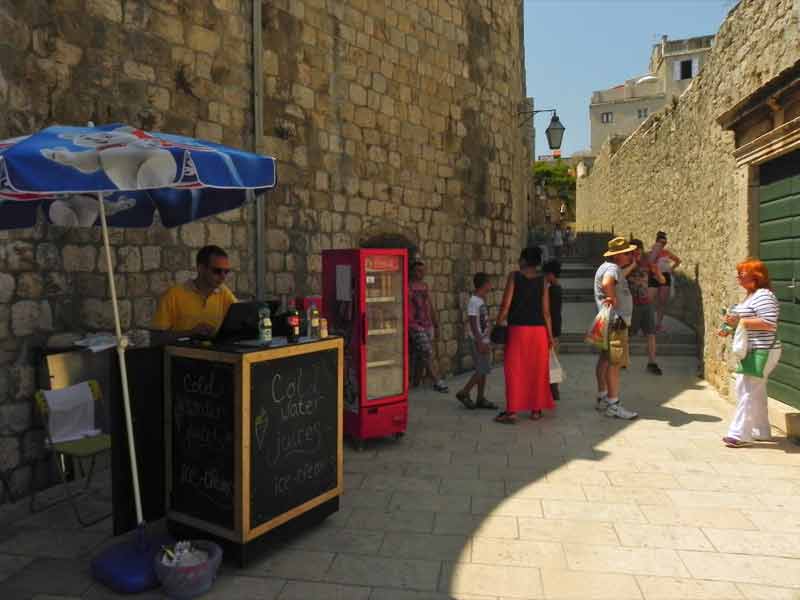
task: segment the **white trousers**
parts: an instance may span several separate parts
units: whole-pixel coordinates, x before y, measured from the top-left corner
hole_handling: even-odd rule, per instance
[[[782,348],[775,348],[770,351],[764,370],[764,378],[758,378],[740,374],[735,374],[735,387],[737,399],[737,404],[734,416],[728,431],[728,436],[742,441],[766,440],[771,438],[771,430],[768,416],[767,389],[768,376],[778,364],[782,352]]]

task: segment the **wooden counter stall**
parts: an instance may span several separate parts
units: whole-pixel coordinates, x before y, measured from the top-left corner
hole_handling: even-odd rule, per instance
[[[343,386],[343,345],[340,337],[252,349],[229,345],[217,347],[171,346],[165,350],[165,404],[166,496],[168,524],[174,535],[212,537],[234,552],[240,564],[245,564],[249,550],[260,541],[281,537],[337,511],[342,488]]]

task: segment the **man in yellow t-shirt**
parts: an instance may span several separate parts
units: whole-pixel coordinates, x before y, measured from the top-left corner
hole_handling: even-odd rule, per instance
[[[224,282],[231,269],[228,256],[222,248],[213,245],[201,248],[198,252],[196,260],[197,268],[197,277],[182,284],[172,286],[161,297],[151,325],[155,343],[166,343],[183,336],[209,337],[215,334],[221,325],[230,305],[238,301]]]

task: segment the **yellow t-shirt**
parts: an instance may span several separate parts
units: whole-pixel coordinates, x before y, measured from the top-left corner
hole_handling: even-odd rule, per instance
[[[206,323],[212,326],[215,332],[219,329],[230,305],[238,301],[233,293],[224,285],[212,292],[207,298],[197,290],[192,281],[180,285],[176,285],[167,290],[160,299],[152,323],[152,329],[167,331],[190,331],[199,324]]]

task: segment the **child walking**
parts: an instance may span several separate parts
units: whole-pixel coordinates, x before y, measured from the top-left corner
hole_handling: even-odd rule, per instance
[[[473,280],[475,291],[469,300],[467,310],[468,322],[467,333],[471,343],[474,370],[473,374],[462,390],[456,393],[457,399],[468,409],[482,408],[487,409],[497,409],[496,405],[486,399],[485,394],[486,376],[491,372],[491,349],[489,335],[488,309],[486,303],[486,299],[492,288],[490,277],[485,273],[481,272],[474,275]],[[477,386],[478,391],[474,403],[470,397],[471,389]]]
[[[561,271],[561,263],[554,259],[546,262],[543,266],[542,270],[548,285],[553,341],[553,350],[557,353],[559,344],[559,340],[562,330],[562,297],[563,291],[559,279]],[[558,383],[550,383],[553,400],[557,401],[561,398]]]

